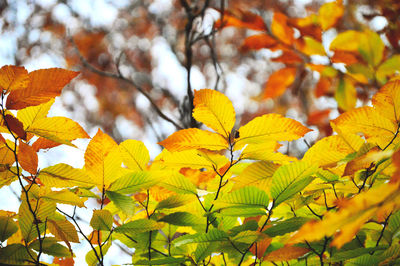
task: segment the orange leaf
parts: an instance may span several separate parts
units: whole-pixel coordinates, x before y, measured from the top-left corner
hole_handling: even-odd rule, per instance
[[[292,44],[294,40],[294,30],[289,26],[288,25],[288,21],[287,17],[283,14],[279,12],[275,12],[273,18],[271,28],[272,33],[276,36],[279,40],[288,45]]]
[[[331,111],[330,109],[324,109],[326,110],[321,110],[315,111],[310,113],[308,117],[307,124],[312,125],[319,125],[323,124],[327,121],[329,120],[329,115]]]
[[[5,115],[5,120],[4,122],[7,127],[20,138],[26,140],[27,135],[24,129],[22,122],[21,122],[16,118],[13,116],[9,114]]]
[[[287,51],[283,51],[282,55],[276,58],[274,58],[270,61],[285,63],[283,64],[290,64],[290,65],[303,62],[302,58],[296,53],[291,50],[285,50]]]
[[[301,247],[289,245],[285,245],[285,246],[279,249],[273,251],[267,255],[264,259],[264,261],[287,261],[291,260],[296,259],[304,255],[310,251],[309,249]]]
[[[223,23],[220,18],[219,20],[215,22],[215,28],[221,28],[231,26],[251,29],[256,30],[265,31],[266,27],[264,21],[262,17],[249,11],[236,10],[234,11],[225,11],[223,15]]]
[[[395,183],[400,181],[400,150],[399,150],[393,154],[392,157],[392,161],[396,168],[396,170],[391,179],[390,178],[390,183]]]
[[[53,264],[56,264],[60,266],[72,266],[74,265],[74,261],[73,258],[61,258],[55,257],[53,260]]]
[[[40,150],[41,149],[48,149],[61,145],[61,143],[58,143],[54,141],[41,137],[39,137],[32,145],[32,147],[36,152]]]
[[[356,56],[353,53],[339,50],[336,50],[334,54],[331,58],[332,63],[344,63],[348,65],[350,65],[358,62],[358,60]]]
[[[250,50],[259,50],[263,48],[270,48],[277,45],[279,43],[274,38],[267,34],[260,34],[256,35],[253,35],[246,38],[240,48],[241,52],[246,52]]]
[[[262,258],[265,252],[270,245],[272,241],[272,238],[264,238],[256,243],[250,248],[250,252],[255,255],[257,256],[258,259]],[[256,255],[256,250],[257,250],[257,254]],[[257,245],[257,249],[256,248]]]
[[[92,231],[90,235],[89,234],[88,238],[92,244],[98,245],[99,241],[101,244],[102,240],[102,232],[97,230],[93,230],[95,231]],[[100,240],[99,238],[100,235]]]
[[[181,151],[191,149],[199,149],[218,150],[227,149],[229,145],[226,139],[219,134],[208,131],[195,128],[190,128],[177,131],[171,135],[166,139],[158,143],[163,146],[170,151]]]
[[[18,148],[18,160],[22,168],[34,176],[37,172],[38,162],[38,157],[36,151],[29,145],[21,141],[20,142]]]
[[[299,30],[302,36],[310,36],[319,41],[321,41],[322,37],[322,31],[320,27],[318,22],[318,18],[316,14],[310,14],[312,15],[302,18],[288,18],[288,24],[292,26]]]
[[[0,70],[0,89],[7,91],[12,91],[17,90],[24,89],[29,86],[30,80],[27,70],[23,67],[13,66],[9,65],[5,65],[7,66],[3,66]]]
[[[316,97],[320,97],[325,95],[329,92],[332,85],[331,79],[323,77],[321,77],[317,84],[315,88],[315,95]]]
[[[55,97],[60,95],[62,89],[75,77],[80,73],[63,69],[57,68],[51,68],[49,69],[42,69],[31,72],[29,75],[31,82],[27,88],[22,90],[18,90],[12,91],[9,95],[7,99],[6,106],[9,109],[21,109],[29,106],[33,106],[41,104],[46,102]]]
[[[290,85],[294,82],[296,74],[296,68],[290,67],[286,68],[284,68],[277,71],[272,74],[267,82],[264,91],[264,99],[269,98],[275,98],[283,94]]]

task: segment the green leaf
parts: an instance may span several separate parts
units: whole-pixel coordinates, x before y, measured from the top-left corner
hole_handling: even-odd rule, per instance
[[[158,203],[155,209],[157,210],[164,209],[170,209],[182,206],[187,204],[193,201],[196,198],[192,196],[194,195],[177,194],[179,195],[173,195],[165,199]]]
[[[197,195],[197,190],[195,185],[189,181],[186,177],[179,173],[173,172],[169,172],[170,176],[164,179],[159,185],[177,193],[184,194],[193,194]]]
[[[303,189],[314,179],[311,175],[315,173],[317,169],[317,167],[313,165],[313,166],[305,162],[297,162],[281,166],[274,174],[272,178],[272,186],[270,192],[275,201],[275,207]]]
[[[27,261],[32,259],[31,258],[28,253],[26,247],[21,244],[10,244],[3,248],[0,248],[0,264],[5,265],[31,265],[33,264]],[[29,251],[32,252],[32,250]]]
[[[111,212],[107,210],[94,210],[93,213],[93,215],[91,219],[90,224],[94,230],[101,230],[110,231],[113,223],[113,218]]]
[[[72,255],[68,248],[56,242],[58,241],[53,237],[47,237],[43,239],[42,246],[42,252],[49,255],[57,257],[72,257]],[[38,238],[29,245],[29,247],[37,251],[41,250],[40,249],[40,246]]]
[[[254,242],[256,242],[261,239],[265,238],[265,235],[258,231],[252,231],[249,230],[241,232],[235,236],[231,238],[232,241],[237,242],[249,244],[251,244]]]
[[[339,82],[338,86],[335,92],[335,99],[338,103],[338,107],[343,110],[346,111],[353,109],[356,105],[357,98],[357,94],[356,89],[353,83],[350,79],[346,78],[342,78]]]
[[[274,237],[286,234],[287,233],[293,232],[297,230],[304,224],[310,220],[309,218],[301,217],[294,217],[289,219],[272,223],[272,224],[273,225],[262,232],[272,237]]]
[[[376,72],[376,78],[381,85],[385,84],[387,81],[387,77],[391,76],[395,73],[400,70],[400,55],[394,55],[379,66]]]
[[[173,241],[173,244],[178,247],[182,245],[194,243],[203,243],[216,242],[223,241],[227,240],[228,235],[223,231],[221,231],[217,229],[212,229],[207,233],[199,233],[191,235],[185,235],[180,237]]]
[[[398,233],[400,229],[400,211],[398,211],[392,215],[389,220],[389,222],[387,228],[389,231],[396,235],[398,235]]]
[[[229,230],[229,234],[232,236],[233,236],[241,232],[250,230],[251,231],[255,231],[258,229],[258,225],[257,221],[253,220],[249,220],[241,225],[237,226],[234,227]]]
[[[234,207],[230,207],[232,208],[221,209],[220,211],[222,216],[226,216],[243,217],[253,217],[265,215],[267,213],[266,210],[259,209],[255,208],[250,208]]]
[[[336,262],[343,261],[361,256],[368,253],[378,250],[386,249],[388,247],[386,246],[377,246],[379,247],[374,247],[364,248],[364,247],[351,250],[344,251],[335,253],[330,259],[329,262]]]
[[[218,246],[217,243],[213,242],[209,243],[202,243],[198,244],[196,249],[193,255],[194,255],[195,259],[196,262],[199,263],[203,260],[209,256],[214,252],[215,252]]]
[[[203,219],[192,214],[187,212],[177,212],[167,215],[159,220],[159,221],[164,222],[175,225],[182,226],[193,226],[205,224],[205,218],[203,218]]]
[[[11,217],[0,216],[0,242],[3,242],[16,232],[18,231],[18,227]]]
[[[146,260],[142,260],[136,261],[134,265],[168,265],[175,264],[173,265],[185,263],[183,262],[187,261],[187,259],[183,257],[179,258],[171,257],[167,257],[163,258],[159,258],[150,260],[152,261]]]
[[[162,224],[157,222],[153,220],[145,219],[140,219],[138,220],[132,221],[115,228],[115,232],[124,233],[128,233],[133,234],[138,233],[151,231],[160,229],[164,226]]]
[[[151,187],[159,182],[160,178],[155,172],[140,171],[136,171],[125,175],[119,178],[110,185],[109,191],[113,191],[122,194],[131,194],[139,191],[142,189],[146,189]]]
[[[135,203],[133,199],[131,197],[123,195],[119,193],[111,191],[106,191],[106,195],[114,204],[114,205],[127,215],[131,216],[134,214],[135,208]]]
[[[230,207],[236,208],[240,207],[241,208],[262,208],[264,209],[268,207],[269,201],[268,195],[263,191],[255,187],[244,187],[225,195],[219,199],[215,201],[215,210],[226,208],[232,208]]]

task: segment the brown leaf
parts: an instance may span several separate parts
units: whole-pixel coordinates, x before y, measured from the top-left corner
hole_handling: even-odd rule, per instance
[[[223,20],[222,22],[220,18],[217,22],[216,20],[214,27],[217,28],[221,28],[231,26],[256,30],[264,31],[267,29],[263,19],[262,17],[258,15],[248,11],[236,10],[232,10],[234,11],[225,11],[223,16]]]
[[[61,145],[61,143],[58,143],[51,140],[44,138],[40,137],[32,144],[32,148],[37,152],[42,149],[48,149]]]
[[[4,126],[6,126],[21,139],[26,140],[27,134],[24,129],[22,122],[21,122],[16,118],[13,116],[9,114],[6,114],[5,117]]]
[[[290,67],[286,68],[284,68],[277,71],[270,76],[269,79],[266,84],[264,91],[264,98],[275,98],[282,95],[290,85],[294,82],[296,74],[296,68]]]
[[[38,157],[36,151],[29,145],[21,141],[19,142],[18,151],[18,160],[22,168],[34,176],[37,172],[38,162]]]
[[[72,266],[74,265],[74,261],[73,258],[62,258],[54,257],[53,261],[53,265],[54,264],[61,266]]]
[[[309,249],[301,247],[289,245],[285,245],[285,246],[279,249],[273,251],[267,255],[264,259],[264,261],[290,261],[288,260],[296,259],[302,256],[310,251]]]
[[[396,168],[396,170],[392,177],[390,181],[390,183],[395,183],[400,181],[400,150],[397,150],[392,156],[392,161]]]
[[[258,259],[262,258],[265,252],[270,245],[272,241],[272,238],[266,238],[257,242],[250,248],[250,252],[255,255],[256,255]],[[257,249],[256,248],[257,245]],[[256,252],[257,251],[257,254]]]
[[[270,61],[285,63],[284,64],[294,65],[292,64],[302,63],[303,61],[301,57],[296,53],[291,50],[285,50],[287,51],[283,51],[282,55],[276,58],[274,58]]]
[[[7,99],[6,106],[9,109],[21,109],[29,106],[33,106],[41,104],[46,102],[55,97],[60,95],[63,88],[65,86],[75,77],[80,73],[63,69],[57,68],[51,68],[49,69],[42,69],[34,71],[28,74],[31,81],[30,85],[26,89],[20,90],[15,90],[10,93]]]

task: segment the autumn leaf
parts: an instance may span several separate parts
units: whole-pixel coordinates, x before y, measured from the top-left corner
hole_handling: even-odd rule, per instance
[[[121,154],[123,162],[129,169],[134,170],[145,170],[150,158],[149,152],[146,147],[142,142],[135,140],[126,140],[119,144],[119,147]]]
[[[258,35],[253,35],[246,38],[240,48],[240,51],[244,53],[250,50],[259,50],[263,48],[271,48],[277,45],[278,43],[276,39],[267,34],[256,34]]]
[[[262,17],[258,15],[248,11],[238,10],[234,10],[230,11],[224,10],[223,17],[223,19],[220,19],[215,22],[214,26],[215,28],[219,28],[231,26],[245,28],[262,31],[266,30],[266,27],[264,21]]]
[[[23,67],[14,66],[10,65],[5,65],[7,66],[3,66],[0,70],[0,88],[6,92],[19,90],[24,89],[28,87],[30,82],[30,78],[26,69]]]
[[[218,133],[227,138],[228,138],[235,123],[235,111],[231,102],[225,95],[217,91],[208,89],[201,90],[195,91],[194,98],[194,102],[193,117],[198,121],[203,123],[214,130]]]
[[[281,96],[286,90],[290,85],[292,85],[295,80],[296,74],[296,68],[290,67],[286,67],[288,68],[283,68],[271,74],[266,84],[264,89],[264,93],[263,97],[264,99],[269,98],[275,98]]]
[[[194,149],[202,149],[215,150],[228,149],[229,145],[226,139],[220,135],[215,133],[195,128],[188,129],[184,129],[176,132],[171,135],[165,140],[158,143],[163,146],[167,149],[172,152],[176,151],[180,151]]]
[[[27,136],[26,131],[25,131],[22,123],[16,118],[13,115],[7,114],[4,117],[4,126],[6,126],[12,133],[16,134],[16,136],[24,140],[26,140]]]
[[[29,129],[29,128],[33,123],[46,117],[51,107],[54,103],[55,99],[52,99],[47,102],[36,106],[32,106],[24,108],[25,109],[18,110],[17,115],[18,120],[22,122],[25,130]]]
[[[325,31],[336,25],[339,19],[343,16],[344,10],[344,8],[341,0],[337,0],[339,1],[335,1],[323,4],[319,10],[318,19],[322,29]]]
[[[292,44],[294,40],[294,30],[288,25],[288,21],[287,17],[283,13],[277,12],[275,12],[272,20],[271,29],[272,32],[279,40],[288,45]]]
[[[53,98],[60,95],[62,89],[75,77],[80,73],[76,72],[58,68],[51,68],[49,69],[42,69],[34,71],[29,73],[30,84],[24,89],[17,90],[13,90],[9,95],[7,99],[6,106],[9,109],[21,109],[30,106],[34,106],[43,103],[47,102]]]
[[[372,103],[377,112],[384,117],[390,119],[394,123],[400,123],[400,80],[396,79],[389,82],[379,90],[379,92],[375,94],[372,98]]]
[[[36,175],[37,171],[38,163],[38,157],[35,150],[30,145],[23,143],[25,142],[20,141],[18,147],[18,159],[19,163],[24,170],[28,171],[31,175]]]
[[[310,252],[310,249],[302,247],[290,245],[287,245],[283,247],[273,251],[264,257],[264,261],[287,261],[291,260],[296,259]]]
[[[357,97],[357,92],[352,80],[351,80],[347,78],[344,78],[340,80],[335,92],[335,98],[338,104],[338,106],[341,110],[346,111],[353,109],[356,105]]]

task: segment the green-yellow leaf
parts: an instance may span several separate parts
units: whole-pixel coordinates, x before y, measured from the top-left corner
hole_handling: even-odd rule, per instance
[[[134,214],[135,208],[135,203],[132,197],[126,196],[116,192],[112,191],[106,191],[106,194],[109,199],[113,202],[115,206],[121,210],[121,211],[130,216]]]
[[[235,123],[235,111],[231,102],[225,95],[217,91],[209,89],[205,89],[201,90],[195,91],[194,98],[194,102],[193,117],[198,121],[203,123],[214,130],[218,133],[227,138],[230,134],[233,127]]]
[[[53,99],[52,99],[45,103],[35,106],[28,107],[20,110],[18,110],[17,115],[18,120],[22,122],[25,130],[28,130],[29,128],[33,123],[46,117],[49,111],[55,100]]]
[[[175,212],[161,218],[159,221],[179,226],[194,226],[201,225],[205,224],[205,218],[199,217],[187,212]]]
[[[132,221],[122,225],[115,228],[115,232],[120,233],[136,234],[160,229],[163,227],[163,224],[157,222],[153,220],[145,219],[140,219],[138,220]]]
[[[400,55],[394,55],[381,64],[376,71],[375,75],[378,82],[383,85],[387,82],[387,78],[391,76],[397,72],[400,71]]]
[[[145,170],[148,163],[150,159],[150,156],[148,151],[143,142],[135,140],[126,140],[119,144],[119,148],[121,153],[123,162],[129,169],[134,170]]]
[[[110,231],[112,227],[113,222],[113,218],[111,213],[107,210],[94,210],[93,213],[90,223],[91,227],[95,230],[101,230]]]
[[[351,80],[347,78],[342,78],[344,79],[341,79],[335,92],[335,100],[337,101],[339,109],[346,111],[353,109],[355,107],[357,99],[357,94],[356,89],[354,85]]]
[[[18,228],[17,224],[15,223],[11,217],[1,216],[0,217],[0,241],[3,242],[16,232],[17,232]]]
[[[226,208],[262,208],[264,209],[268,207],[269,201],[268,195],[263,191],[255,187],[247,186],[242,188],[241,188],[225,195],[214,202],[215,210]]]
[[[153,171],[152,172],[144,171],[138,171],[136,172],[132,172],[124,175],[113,182],[109,187],[109,191],[117,192],[121,194],[129,194],[134,193],[143,189],[147,189],[160,182],[161,178],[161,172],[157,172]]]

